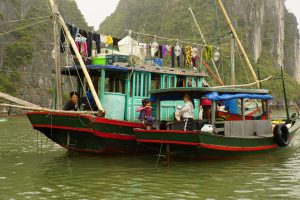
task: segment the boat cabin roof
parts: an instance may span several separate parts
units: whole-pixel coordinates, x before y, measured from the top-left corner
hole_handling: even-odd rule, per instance
[[[117,65],[86,65],[86,67],[88,71],[91,75],[93,75],[101,73],[101,69],[105,69],[111,71],[122,72],[126,72],[134,70],[135,71],[154,73],[165,74],[169,74],[181,76],[205,77],[208,76],[204,71],[193,70],[187,69],[176,68],[162,67],[154,66],[150,65],[136,66],[127,67],[129,66],[124,65],[124,63],[121,63]],[[62,68],[61,72],[63,75],[67,75],[76,76],[78,75],[77,71],[82,72],[81,66],[67,66]]]
[[[101,69],[108,69],[111,71],[122,72],[126,72],[130,71],[130,68],[126,67],[119,66],[115,65],[86,65],[86,67],[88,71],[91,75],[93,75],[101,73]],[[67,75],[76,76],[78,75],[77,71],[78,69],[78,72],[82,72],[82,70],[81,66],[66,66],[62,68],[61,72],[63,75]]]
[[[189,94],[193,99],[199,99],[205,96],[206,97],[210,100],[215,101],[220,101],[234,99],[242,98],[247,99],[257,99],[268,100],[273,98],[270,94],[270,90],[256,89],[250,89],[228,88],[213,88],[206,87],[202,88],[179,88],[163,89],[150,91],[151,97],[151,101],[155,101],[160,100],[158,101],[178,100],[182,100],[185,94]]]

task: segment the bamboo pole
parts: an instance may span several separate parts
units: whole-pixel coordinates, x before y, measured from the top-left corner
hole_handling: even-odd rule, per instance
[[[251,83],[247,84],[235,85],[229,85],[223,86],[211,87],[214,88],[228,88],[243,87],[247,87],[259,84],[261,83],[272,79],[272,76],[269,76],[268,78],[261,80]]]
[[[216,80],[219,84],[223,86],[223,83],[221,79],[219,79],[219,77],[213,72],[205,61],[202,61],[203,65],[209,72]]]
[[[196,25],[200,35],[205,45],[206,48],[208,46],[203,34],[199,25],[195,16],[191,7],[189,7],[189,11],[190,11],[194,21]],[[219,74],[219,72],[217,68],[214,60],[213,59],[212,57],[211,60],[211,61],[213,65],[219,80],[218,81],[221,85],[225,85],[224,84]]]
[[[55,14],[53,8],[55,7],[54,0],[49,0],[52,10],[55,20],[59,20],[58,21],[62,27],[66,35],[66,36],[70,43],[72,47],[79,62],[86,79],[93,96],[94,99],[98,109],[101,111],[104,111],[102,105],[100,101],[91,79],[86,67],[78,50],[76,46],[75,42],[72,37],[63,19],[58,11]]]
[[[224,6],[222,2],[222,0],[217,0],[218,3],[222,11],[229,26],[235,39],[237,43],[238,48],[239,48],[242,53],[250,71],[254,79],[257,83],[258,89],[259,87],[259,81],[251,63],[243,46],[234,28],[232,23]]]
[[[41,107],[32,103],[25,101],[9,95],[4,93],[0,92],[0,98],[6,99],[8,101],[24,106],[32,107],[37,108],[41,108]]]

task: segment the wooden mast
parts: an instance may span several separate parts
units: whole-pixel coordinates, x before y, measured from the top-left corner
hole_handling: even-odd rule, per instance
[[[197,27],[201,37],[204,43],[205,47],[207,47],[208,46],[205,39],[200,27],[195,16],[191,7],[189,7],[189,11],[190,11],[195,23]],[[221,85],[225,85],[224,84],[219,74],[219,72],[217,68],[214,60],[213,59],[212,57],[211,59],[212,63],[217,74],[219,80],[218,81]]]
[[[257,81],[257,85],[259,88],[259,81],[255,72],[244,48],[234,28],[226,10],[222,2],[222,0],[217,0],[218,3],[222,11],[229,26],[236,41],[238,47],[242,53],[244,58],[251,73],[255,81],[256,83]]]
[[[55,9],[55,4],[54,0],[49,0],[52,10],[54,18],[62,27],[65,33],[67,38],[71,45],[79,62],[85,77],[87,81],[89,87],[92,93],[94,99],[97,106],[98,110],[103,111],[104,111],[101,103],[98,96],[86,67],[78,50],[76,46],[75,42],[70,33],[67,26],[66,25],[58,10],[56,12]]]
[[[56,104],[55,109],[60,110],[62,110],[62,81],[60,67],[60,52],[59,45],[60,47],[59,40],[59,25],[57,21],[55,19],[54,22],[54,45],[55,63],[56,81]],[[52,0],[54,1],[53,5],[53,14],[58,12],[58,7],[56,3],[56,0]]]

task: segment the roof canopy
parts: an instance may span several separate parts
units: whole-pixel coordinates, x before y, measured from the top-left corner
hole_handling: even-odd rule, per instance
[[[167,89],[151,91],[151,101],[156,101],[159,99],[160,101],[177,100],[182,100],[185,94],[189,94],[193,99],[199,99],[205,96],[211,100],[216,101],[221,101],[225,100],[241,98],[248,99],[261,99],[266,100],[274,98],[268,93],[271,93],[267,90],[255,89],[244,89],[222,88],[173,88],[171,89]]]
[[[101,69],[107,69],[111,71],[126,72],[130,70],[128,67],[117,66],[113,65],[86,65],[86,67],[90,74],[97,74],[101,73]],[[81,66],[67,66],[63,68],[62,67],[61,73],[65,75],[70,75],[77,76],[77,69],[78,71],[78,72],[82,72]]]

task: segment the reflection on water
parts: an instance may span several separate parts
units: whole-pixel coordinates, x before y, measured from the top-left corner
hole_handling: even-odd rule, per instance
[[[300,135],[296,138],[290,148],[271,154],[262,154],[245,158],[216,161],[177,161],[168,167],[161,165],[156,166],[157,157],[153,156],[142,157],[128,156],[118,156],[110,157],[106,156],[74,154],[68,155],[65,150],[59,147],[36,132],[32,130],[26,118],[17,118],[0,124],[0,199],[106,199],[295,199],[300,198]]]

